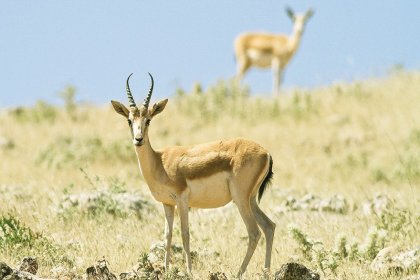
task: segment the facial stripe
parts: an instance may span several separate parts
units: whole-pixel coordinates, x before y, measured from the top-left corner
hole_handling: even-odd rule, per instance
[[[132,122],[130,119],[127,119],[130,130],[130,132],[132,136],[133,139],[134,136]]]

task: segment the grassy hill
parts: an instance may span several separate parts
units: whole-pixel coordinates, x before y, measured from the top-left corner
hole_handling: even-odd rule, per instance
[[[228,81],[220,81],[203,91],[198,84],[190,93],[179,89],[170,99],[165,111],[151,122],[150,133],[151,145],[156,148],[172,145],[186,145],[240,136],[254,140],[269,150],[274,160],[274,182],[261,201],[262,209],[277,223],[272,262],[272,273],[287,261],[298,261],[331,278],[348,279],[381,279],[369,269],[370,261],[382,247],[391,245],[404,249],[420,244],[420,120],[420,72],[397,72],[385,78],[335,84],[324,88],[296,89],[275,99],[249,95],[247,88],[239,88]],[[0,229],[0,259],[13,264],[28,253],[37,256],[42,264],[41,274],[48,275],[51,268],[59,264],[74,268],[80,272],[104,255],[115,271],[128,271],[155,240],[163,240],[163,208],[154,202],[140,173],[126,122],[112,110],[111,105],[93,106],[74,104],[70,98],[63,107],[55,107],[41,101],[32,107],[3,110],[0,114]],[[191,215],[191,247],[198,252],[198,259],[193,266],[197,277],[204,279],[209,271],[222,271],[234,276],[245,253],[247,241],[245,228],[235,207],[230,205],[218,210],[192,210]],[[118,206],[105,199],[94,213],[62,209],[65,195],[104,190],[114,193],[129,192],[144,196],[155,208],[140,217],[117,210]],[[349,209],[342,213],[302,210],[283,212],[279,210],[291,196],[298,199],[309,193],[324,199],[340,194],[346,201]],[[389,209],[380,215],[363,215],[363,203],[380,193],[390,199]],[[247,270],[247,279],[256,279],[263,269],[264,243],[262,239]],[[352,257],[334,255],[338,240],[343,240],[348,250],[358,248]],[[297,232],[303,233],[302,238],[319,241],[320,246],[307,248]],[[174,242],[181,244],[179,223],[176,219]],[[5,234],[5,227],[13,223],[15,235]],[[214,252],[211,258],[200,257],[200,251]],[[126,96],[116,93],[115,99],[126,103]],[[137,101],[145,98],[136,93],[146,91],[133,89]],[[397,275],[385,279],[399,279]],[[376,233],[377,241],[371,240]]]

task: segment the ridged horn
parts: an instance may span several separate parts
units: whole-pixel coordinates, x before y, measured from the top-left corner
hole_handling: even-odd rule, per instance
[[[144,100],[143,105],[146,108],[148,108],[151,97],[153,92],[154,82],[152,75],[149,73],[148,73],[151,79],[151,84],[148,95],[147,96]]]
[[[126,90],[128,98],[130,108],[131,107],[136,107],[136,106],[133,96],[132,96],[129,84],[129,80],[133,73],[131,73],[128,77],[126,83]]]

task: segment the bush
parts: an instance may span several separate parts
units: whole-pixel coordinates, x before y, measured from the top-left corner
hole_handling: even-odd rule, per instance
[[[52,123],[56,120],[57,116],[57,110],[51,105],[44,101],[41,100],[36,103],[34,107],[29,108],[19,107],[8,112],[15,119],[20,122],[25,123],[35,123],[48,122]]]
[[[0,249],[9,252],[9,254],[18,259],[24,256],[33,255],[39,256],[40,259],[50,265],[55,265],[59,262],[69,265],[74,265],[74,259],[68,256],[64,249],[50,240],[40,233],[35,232],[31,229],[23,224],[15,217],[9,214],[9,215],[0,215]]]

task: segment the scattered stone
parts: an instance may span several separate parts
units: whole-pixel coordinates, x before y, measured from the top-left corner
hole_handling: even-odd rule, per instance
[[[9,275],[12,274],[13,270],[5,263],[4,262],[0,262],[0,280]]]
[[[224,273],[222,272],[210,272],[209,275],[208,279],[211,280],[228,280],[228,279]]]
[[[32,257],[24,257],[20,264],[18,269],[14,270],[10,268],[6,263],[0,262],[0,280],[50,280],[48,279],[42,278],[35,276],[36,273],[38,269],[38,264],[36,258]]]
[[[320,280],[320,278],[319,274],[314,272],[307,268],[303,265],[296,263],[286,263],[281,266],[280,270],[275,273],[275,280]]]
[[[107,260],[103,259],[98,261],[95,265],[90,267],[86,269],[86,280],[116,280],[117,278],[114,274],[110,272],[107,266]]]
[[[323,199],[319,202],[319,211],[332,212],[343,214],[344,214],[348,211],[349,207],[347,202],[345,198],[341,195],[335,195],[329,198]]]
[[[124,272],[119,275],[119,279],[122,280],[137,280],[141,279],[138,274],[134,271],[129,271],[131,272]]]
[[[103,211],[113,214],[121,213],[126,214],[133,211],[140,219],[145,212],[151,212],[155,207],[147,200],[138,194],[125,192],[117,193],[112,193],[106,190],[101,190],[101,191],[86,193],[66,195],[59,206],[59,212],[64,213],[69,210],[76,209],[82,213],[93,214]]]
[[[391,209],[394,204],[394,201],[392,200],[387,196],[383,194],[375,194],[374,198],[369,200],[362,204],[362,210],[365,216],[374,215],[380,215],[386,211],[390,209]]]
[[[395,256],[395,260],[402,264],[404,269],[410,271],[417,271],[420,266],[420,246],[418,246],[413,249],[402,252]]]
[[[418,246],[413,249],[402,252],[395,247],[386,247],[380,251],[372,262],[370,266],[371,270],[378,273],[389,274],[399,274],[405,272],[416,271],[420,266],[420,246]]]
[[[38,270],[38,263],[36,258],[34,257],[24,257],[22,260],[18,270],[28,272],[34,275],[36,275],[36,274]]]
[[[41,279],[30,273],[25,271],[15,270],[9,275],[2,279],[5,280],[41,280]]]
[[[67,269],[63,266],[55,266],[57,267],[53,267],[50,271],[51,277],[62,280],[70,280],[79,279],[74,271],[72,270]]]
[[[394,274],[402,272],[402,268],[398,263],[393,260],[393,255],[395,252],[395,248],[393,247],[386,247],[378,252],[377,256],[375,257],[370,266],[371,270],[375,272],[390,273]]]
[[[341,195],[335,195],[329,198],[322,199],[310,193],[304,196],[300,199],[296,199],[296,198],[292,196],[288,196],[284,202],[280,206],[275,209],[278,212],[283,213],[293,211],[305,210],[316,211],[321,211],[338,213],[343,214],[347,213],[349,209],[349,205],[346,199]]]

